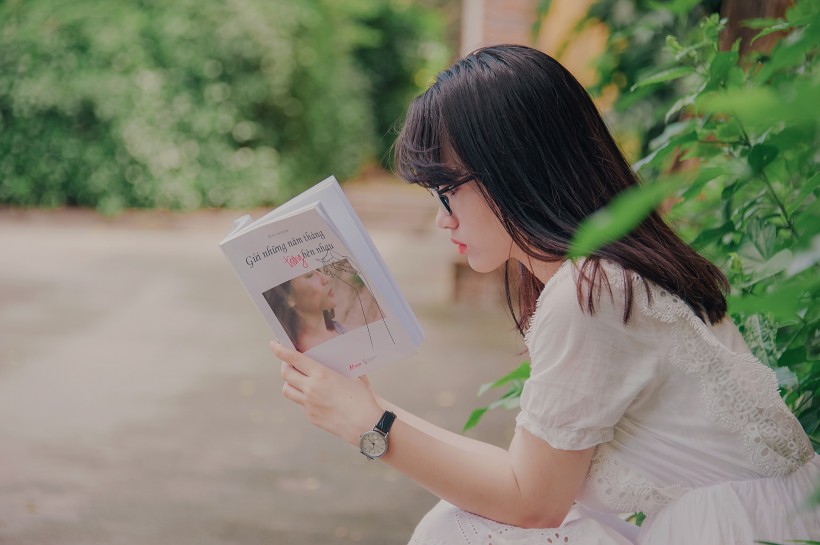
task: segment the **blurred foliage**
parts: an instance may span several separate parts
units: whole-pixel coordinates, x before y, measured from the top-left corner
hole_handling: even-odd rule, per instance
[[[817,64],[820,51],[820,5],[802,0],[789,9],[784,20],[750,20],[744,24],[761,29],[759,37],[776,30],[789,32],[769,53],[752,52],[740,63],[737,41],[730,51],[718,51],[718,38],[724,24],[716,13],[706,17],[683,38],[667,37],[665,49],[670,59],[633,85],[634,90],[675,82],[674,93],[658,104],[664,132],[649,142],[648,154],[634,165],[649,183],[636,195],[623,195],[619,210],[612,207],[590,219],[608,239],[614,235],[609,229],[617,216],[629,215],[634,222],[646,212],[629,206],[637,197],[665,190],[676,198],[668,215],[688,241],[724,269],[734,290],[729,299],[729,311],[756,357],[776,371],[783,396],[818,449],[820,442],[820,317],[816,303],[820,294],[820,176],[817,169],[820,134],[820,71]]]
[[[741,60],[737,41],[729,52],[718,50],[719,36],[725,22],[716,14],[708,14],[692,25],[691,12],[699,3],[683,0],[667,3],[647,2],[635,25],[647,20],[683,21],[678,33],[665,37],[663,51],[654,53],[638,75],[624,75],[630,88],[618,101],[622,111],[648,111],[646,127],[658,127],[657,136],[646,140],[645,156],[633,166],[648,183],[625,193],[580,226],[571,253],[582,256],[625,234],[665,198],[668,218],[693,246],[720,266],[733,287],[728,310],[756,357],[775,370],[784,399],[810,436],[816,451],[820,445],[820,314],[816,303],[820,294],[820,175],[817,168],[820,157],[820,68],[820,4],[807,0],[796,1],[783,19],[749,20],[744,24],[760,30],[759,37],[779,30],[787,33],[770,52],[752,52]],[[502,383],[517,389],[516,378]],[[621,36],[634,36],[637,30],[623,31]],[[629,38],[621,50],[632,50]],[[513,406],[508,395],[502,406]]]
[[[598,0],[591,7],[586,17],[579,24],[579,28],[592,19],[602,21],[609,30],[606,46],[603,53],[595,60],[600,79],[589,91],[594,95],[602,94],[607,87],[614,87],[620,92],[613,111],[607,113],[608,119],[620,134],[629,134],[637,139],[640,156],[647,152],[648,143],[663,130],[666,104],[670,98],[679,94],[674,84],[659,86],[644,85],[636,88],[635,84],[656,67],[672,64],[674,71],[673,53],[665,47],[666,37],[670,35],[685,39],[705,16],[718,12],[721,6],[721,0],[679,0],[663,3],[652,0]]]
[[[519,408],[519,399],[521,395],[525,381],[529,378],[531,370],[530,363],[525,360],[519,367],[495,381],[491,383],[485,384],[479,390],[478,395],[480,396],[491,389],[500,388],[507,385],[507,391],[498,399],[486,406],[474,410],[469,417],[463,428],[465,431],[477,425],[484,414],[489,410],[498,408],[513,409]]]
[[[449,51],[436,39],[444,30],[444,20],[438,15],[439,9],[420,9],[416,3],[406,2],[375,2],[368,0],[369,10],[360,17],[364,38],[355,50],[355,57],[369,83],[369,93],[378,139],[377,147],[378,159],[384,168],[392,168],[390,149],[398,134],[398,127],[409,102],[422,90],[427,88],[436,74],[449,60]]]
[[[400,118],[405,103],[397,104],[418,90],[417,76],[436,69],[447,60],[445,48],[435,39],[438,23],[434,14],[403,1],[259,0],[99,1],[7,0],[0,3],[0,203],[27,206],[80,205],[114,213],[126,207],[194,208],[204,206],[248,206],[278,202],[332,173],[342,179],[355,174],[365,161],[373,160],[390,119]]]

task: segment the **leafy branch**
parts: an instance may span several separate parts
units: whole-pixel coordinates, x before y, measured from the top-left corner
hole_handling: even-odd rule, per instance
[[[638,116],[618,114],[652,111],[651,131],[641,130],[643,156],[632,165],[647,183],[626,191],[581,224],[571,244],[570,257],[588,255],[626,234],[662,203],[667,203],[667,216],[684,238],[723,269],[735,291],[728,297],[730,313],[756,357],[775,370],[784,400],[800,421],[818,451],[820,431],[820,311],[815,303],[820,297],[820,180],[816,150],[820,148],[820,76],[820,3],[797,0],[782,19],[748,20],[745,25],[759,29],[758,38],[777,32],[789,32],[768,53],[753,52],[740,59],[738,42],[728,51],[719,50],[719,36],[726,23],[716,14],[707,14],[695,22],[684,8],[699,4],[693,0],[679,0],[668,5],[655,4],[636,16],[636,27],[654,19],[653,10],[668,10],[679,23],[676,34],[666,37],[663,54],[654,51],[646,70],[647,59],[629,48],[629,39],[639,31],[613,23],[612,50],[623,52],[617,57],[608,50],[600,62],[604,82],[613,82],[626,73],[628,85],[616,104],[615,121]],[[492,407],[517,407],[513,401],[521,392],[516,382],[500,380],[512,387],[500,400],[476,411],[469,420],[470,428]],[[603,10],[613,2],[599,0],[589,12],[605,20]],[[625,67],[625,59],[631,59],[637,68]],[[615,127],[618,133],[629,129],[629,125]]]

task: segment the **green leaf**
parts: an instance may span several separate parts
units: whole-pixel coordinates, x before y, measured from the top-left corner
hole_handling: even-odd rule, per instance
[[[776,340],[777,329],[774,323],[760,314],[753,314],[748,316],[742,325],[743,336],[748,346],[757,359],[771,367],[776,367],[778,359]]]
[[[479,422],[483,416],[489,409],[488,407],[483,407],[473,410],[465,424],[462,431],[466,431],[476,426]]]
[[[688,57],[697,58],[699,51],[705,48],[711,47],[712,43],[708,40],[702,41],[683,47],[677,39],[673,36],[667,36],[666,44],[668,49],[674,53],[675,53],[674,59],[676,62],[680,62]]]
[[[695,73],[694,68],[684,66],[666,69],[643,78],[633,85],[631,89],[633,91],[647,86],[682,78],[683,77]]]
[[[749,228],[748,237],[758,254],[754,259],[756,262],[761,263],[771,258],[776,251],[777,237],[777,229],[771,224],[758,219],[750,223]]]
[[[741,88],[730,88],[718,93],[706,93],[700,96],[696,103],[697,108],[703,113],[722,114],[730,114],[736,116],[747,128],[752,127],[767,128],[785,123],[797,125],[815,125],[820,114],[820,101],[816,101],[820,93],[820,81],[785,81],[776,88],[769,86],[748,86]]]
[[[820,229],[820,198],[816,198],[794,215],[794,225],[800,235],[797,245],[800,248],[806,247],[813,244],[814,237]],[[820,177],[816,174],[810,181],[816,182]]]
[[[773,89],[761,87],[746,89],[732,89],[725,92],[705,94],[701,96],[697,106],[705,113],[723,113],[739,111],[752,114],[764,109],[776,109],[779,105],[779,100]]]
[[[801,203],[805,199],[811,194],[817,192],[820,188],[820,170],[810,177],[805,183],[803,189],[802,187],[798,198]],[[816,197],[820,197],[820,195],[816,195]]]
[[[728,300],[731,313],[751,313],[770,312],[775,319],[791,320],[810,302],[806,299],[816,298],[820,283],[820,276],[815,277],[803,278],[796,281],[785,281],[773,290],[763,294],[729,295]]]
[[[806,28],[795,28],[787,37],[779,41],[771,53],[769,59],[761,68],[756,76],[757,81],[766,82],[774,80],[773,76],[777,73],[796,67],[805,63],[807,57],[813,48],[817,46],[806,34]]]
[[[760,38],[764,37],[773,33],[781,31],[786,31],[792,28],[792,24],[785,22],[781,22],[781,23],[773,25],[759,33],[752,39],[751,43],[753,43]]]
[[[773,18],[754,18],[742,21],[741,26],[754,29],[767,28],[784,23],[783,19]]]
[[[493,382],[482,385],[477,393],[480,397],[490,389],[497,388],[517,380],[526,380],[530,375],[530,371],[531,371],[529,362],[524,361],[517,368]]]
[[[779,155],[779,149],[770,145],[762,144],[758,144],[753,147],[749,153],[748,160],[754,174],[758,175],[762,173],[766,166],[772,162]]]
[[[633,170],[637,171],[646,166],[659,166],[662,161],[680,145],[696,141],[697,137],[696,131],[691,127],[695,126],[689,122],[669,125],[662,135],[653,141],[653,144],[659,142],[664,142],[660,146],[651,153],[638,161],[632,165]],[[685,130],[683,133],[678,133],[678,129]]]
[[[751,273],[751,277],[748,281],[737,284],[737,287],[744,288],[758,283],[761,281],[781,273],[787,269],[794,259],[794,255],[790,249],[785,249],[779,251],[770,258],[762,262],[746,260],[744,264],[747,272]]]
[[[719,123],[715,130],[715,136],[722,142],[732,143],[736,142],[743,137],[742,129],[735,119],[729,118]]]
[[[567,256],[571,258],[590,255],[602,246],[619,239],[628,233],[653,211],[662,200],[688,182],[688,177],[678,176],[646,186],[638,186],[627,189],[613,199],[609,205],[591,215],[582,222],[572,239]]]
[[[655,10],[667,10],[679,15],[687,14],[702,2],[699,0],[674,0],[661,2],[656,0],[649,0],[648,5]]]
[[[735,230],[734,222],[728,221],[719,227],[704,230],[696,237],[692,243],[692,246],[697,249],[701,249],[708,245],[721,239],[725,235],[729,233],[733,233]]]
[[[820,5],[816,2],[803,0],[803,1],[794,3],[794,4],[786,13],[786,19],[794,25],[801,25],[808,24],[813,20],[816,22],[820,16]]]
[[[804,363],[807,359],[807,353],[805,347],[801,346],[796,348],[784,351],[778,360],[778,363],[782,366],[787,366]]]
[[[480,387],[478,395],[480,396],[490,389],[499,387],[510,384],[511,388],[499,399],[494,401],[486,406],[477,408],[472,412],[464,426],[464,431],[476,426],[486,412],[497,408],[514,409],[519,407],[519,400],[522,390],[524,381],[529,378],[530,372],[530,365],[528,361],[523,362],[515,369],[494,382],[485,384]]]
[[[676,114],[685,108],[694,104],[698,96],[700,91],[687,95],[678,99],[669,109],[666,113],[664,117],[664,122],[669,123],[670,119]]]
[[[690,199],[699,194],[704,185],[720,177],[725,175],[727,171],[725,166],[704,166],[699,172],[697,177],[681,196],[685,200]]]
[[[737,50],[734,47],[733,50],[719,53],[713,58],[709,68],[710,77],[707,87],[708,90],[719,88],[727,87],[731,70],[737,66],[739,55]]]
[[[689,139],[696,128],[696,124],[695,120],[690,119],[674,123],[668,124],[660,135],[652,139],[649,143],[650,149],[659,149],[664,147],[671,143],[679,143],[679,138],[683,137]]]
[[[807,143],[811,142],[815,137],[815,132],[814,127],[802,125],[798,126],[787,126],[780,132],[769,133],[764,143],[777,147],[781,150],[799,149],[805,148]]]
[[[811,246],[807,249],[794,255],[792,260],[785,273],[789,276],[793,276],[802,272],[803,271],[820,263],[820,235],[815,235],[812,239]]]
[[[503,408],[509,410],[520,408],[520,401],[521,389],[516,388],[509,391],[501,398],[489,404],[489,409]]]

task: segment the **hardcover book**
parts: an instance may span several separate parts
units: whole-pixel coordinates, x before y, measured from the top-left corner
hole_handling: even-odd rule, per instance
[[[219,245],[276,339],[346,376],[356,377],[415,353],[424,338],[420,325],[367,232],[335,178],[331,176],[255,221],[247,215],[235,220],[233,229]]]

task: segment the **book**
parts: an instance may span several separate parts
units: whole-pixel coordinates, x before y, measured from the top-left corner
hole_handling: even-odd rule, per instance
[[[276,340],[305,354],[334,370],[349,377],[358,377],[374,369],[410,356],[417,351],[423,339],[422,329],[410,306],[402,294],[376,247],[337,181],[331,176],[256,220],[247,215],[235,220],[233,229],[219,244]]]

